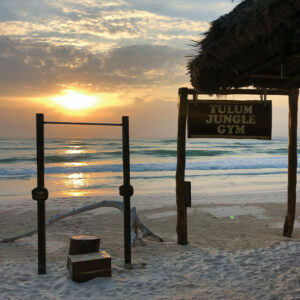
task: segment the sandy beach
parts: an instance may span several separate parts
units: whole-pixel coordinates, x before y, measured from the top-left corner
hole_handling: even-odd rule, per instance
[[[286,210],[285,193],[270,193],[262,193],[225,195],[193,195],[193,207],[188,209],[188,221],[189,243],[186,247],[176,244],[176,206],[165,206],[154,208],[137,207],[138,214],[143,223],[165,240],[161,243],[146,238],[146,246],[136,245],[132,251],[133,270],[125,270],[123,261],[123,226],[121,213],[117,210],[101,208],[59,221],[47,229],[47,275],[37,275],[37,236],[28,237],[12,243],[0,243],[0,299],[167,299],[300,299],[300,217],[296,217],[295,227],[292,238],[282,237],[282,227]],[[66,261],[70,236],[76,234],[93,234],[101,237],[101,249],[105,250],[112,256],[112,278],[96,278],[84,283],[76,283],[71,280],[66,267]],[[0,239],[27,231],[36,227],[36,204],[32,199],[1,204],[0,221]],[[49,216],[101,200],[93,198],[73,198],[71,199],[48,199],[47,204],[47,215]],[[119,196],[111,199],[120,200]],[[174,197],[172,194],[163,197]],[[297,212],[300,209],[298,200]]]
[[[46,0],[0,1],[0,300],[75,300],[79,299],[162,300],[208,299],[233,300],[300,300],[300,188],[297,184],[297,174],[300,169],[300,146],[298,109],[300,82],[300,0],[152,1],[115,0],[111,1],[83,0],[50,1]],[[68,257],[70,240],[74,235],[93,235],[97,252],[100,236],[102,250],[108,253],[85,253],[86,260],[75,253]],[[25,233],[37,230],[37,203],[33,199],[46,203],[46,240],[47,274],[38,275],[38,255],[40,273],[45,273],[43,261],[45,249],[44,206],[39,204],[39,237]],[[126,211],[126,255],[130,252],[130,225],[132,246],[131,263],[124,264],[124,220],[122,210]],[[101,273],[112,277],[99,277],[80,283],[73,281],[75,272],[80,281]],[[138,227],[148,237],[135,238]],[[184,212],[191,197],[192,206]],[[129,195],[131,199],[131,213],[128,204]],[[181,218],[177,223],[177,208]],[[11,242],[15,236],[24,236]],[[69,217],[59,219],[64,214]]]

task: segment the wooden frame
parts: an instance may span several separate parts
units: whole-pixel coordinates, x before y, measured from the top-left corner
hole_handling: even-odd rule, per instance
[[[179,89],[178,96],[178,123],[177,146],[177,157],[176,180],[176,193],[177,215],[177,224],[176,228],[178,244],[184,245],[188,245],[187,216],[185,181],[185,166],[186,158],[185,154],[186,148],[186,131],[187,111],[188,95],[196,95],[197,91],[193,89],[189,89],[185,87]],[[292,233],[295,219],[296,199],[297,167],[297,126],[298,104],[298,99],[299,93],[298,89],[284,90],[277,89],[279,90],[268,90],[267,95],[282,95],[289,96],[289,131],[288,154],[288,180],[287,203],[287,210],[283,232],[284,236],[290,237]],[[252,89],[231,89],[216,92],[219,95],[239,94],[254,95],[262,95],[264,90]],[[207,94],[199,92],[198,94]]]
[[[38,245],[38,274],[46,274],[46,231],[45,210],[46,212],[45,202],[48,197],[48,192],[45,186],[44,177],[45,179],[44,144],[44,124],[73,125],[114,126],[118,126],[122,127],[122,151],[123,173],[123,184],[120,188],[120,195],[123,196],[124,210],[124,261],[126,267],[130,268],[131,262],[131,209],[130,198],[133,194],[134,190],[130,183],[130,163],[129,140],[129,116],[122,116],[122,123],[93,123],[71,122],[60,122],[44,121],[44,114],[36,114],[36,134],[37,156],[37,187],[32,190],[32,198],[37,201]]]

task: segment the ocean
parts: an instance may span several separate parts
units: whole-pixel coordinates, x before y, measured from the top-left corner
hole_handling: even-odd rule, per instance
[[[287,152],[288,142],[286,138],[275,138],[271,141],[253,140],[206,139],[187,139],[186,150],[186,180],[191,181],[192,189],[192,195],[232,193],[244,193],[276,191],[286,191],[287,185]],[[45,141],[45,154],[46,170],[45,185],[49,191],[50,197],[55,198],[119,196],[119,187],[122,183],[122,145],[120,139],[48,138]],[[176,139],[130,139],[131,183],[137,196],[150,195],[154,206],[158,205],[161,196],[175,193],[176,151],[177,143]],[[0,143],[0,200],[31,198],[31,191],[36,185],[36,152],[35,139],[15,139],[1,138]]]

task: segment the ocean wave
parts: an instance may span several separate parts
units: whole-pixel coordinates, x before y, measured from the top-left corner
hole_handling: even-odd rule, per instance
[[[55,155],[45,156],[45,162],[48,163],[56,163],[73,162],[82,162],[88,160],[94,160],[96,156],[92,153],[82,153],[84,154],[68,155]]]
[[[9,175],[9,180],[28,180],[32,178],[35,174],[22,174],[18,175]],[[7,180],[8,178],[7,176],[1,175],[0,176],[0,180]]]
[[[76,162],[80,162],[105,159],[106,158],[115,158],[122,157],[122,150],[110,150],[112,151],[87,152],[88,153],[65,155],[45,155],[45,162],[50,164],[55,163]],[[178,151],[174,150],[155,149],[153,150],[133,150],[129,152],[133,155],[143,155],[155,157],[176,157]],[[189,157],[218,156],[225,155],[229,155],[233,153],[231,151],[213,150],[186,150],[186,156]],[[2,158],[0,159],[0,163],[7,164],[12,164],[25,162],[36,162],[36,158],[34,154],[28,156],[17,156]]]
[[[46,155],[45,158],[45,162],[48,163],[55,163],[74,162],[83,162],[89,160],[95,160],[97,158],[97,154],[91,153],[83,153],[85,154],[69,155]],[[36,157],[34,156],[30,156],[32,157],[12,157],[0,159],[0,163],[11,164],[23,162],[36,162]]]
[[[249,172],[221,172],[217,173],[213,172],[213,173],[186,175],[186,179],[188,180],[192,180],[197,178],[208,177],[219,177],[238,176],[261,176],[274,175],[287,174],[287,170],[271,170],[273,171]],[[131,176],[132,184],[136,184],[134,183],[136,182],[155,180],[175,180],[175,173],[172,177],[172,175],[163,175],[155,176],[157,175],[151,176],[153,175],[145,176]],[[119,185],[117,184],[112,184],[105,183],[101,184],[93,184],[82,187],[74,187],[74,189],[87,190],[92,190],[102,188],[114,188]],[[109,177],[112,179],[117,180],[115,179],[121,180],[122,178],[121,176],[118,176],[114,177]]]
[[[287,158],[279,157],[265,158],[267,157],[255,158],[232,158],[207,161],[187,162],[186,166],[186,170],[201,170],[205,171],[210,170],[240,170],[283,169],[287,169]],[[51,174],[73,173],[78,172],[90,172],[94,173],[101,172],[122,172],[122,164],[105,164],[101,165],[72,166],[67,167],[63,166],[46,166],[46,173]],[[137,164],[131,164],[131,171],[136,172],[176,171],[176,162],[167,162],[165,163]],[[23,175],[27,174],[31,175],[36,173],[36,167],[24,167],[20,168],[16,167],[10,168],[0,168],[0,175]]]
[[[104,144],[102,145],[106,146],[110,146],[108,147],[114,146],[112,147],[117,146],[121,147],[121,141],[116,142],[118,141],[114,142],[107,142]]]
[[[177,139],[164,139],[160,140],[156,140],[155,142],[161,144],[169,145],[171,144],[175,144],[176,146],[177,142]]]
[[[145,155],[153,156],[158,157],[176,157],[177,153],[177,150],[176,150],[154,149],[152,150],[147,150],[131,151],[132,154]],[[234,153],[232,151],[214,150],[186,150],[186,156],[189,157],[213,156],[218,156],[223,155],[230,154]]]
[[[10,164],[21,162],[32,162],[36,161],[36,158],[30,157],[8,157],[10,158],[6,158],[0,159],[0,163],[9,164]]]
[[[99,151],[98,155],[100,156],[103,155],[110,155],[115,157],[116,156],[120,156],[122,155],[122,151],[120,150],[117,150],[113,151]]]
[[[115,185],[111,185],[113,184],[104,183],[106,184],[101,184],[89,185],[82,187],[74,187],[74,189],[87,190],[101,189],[106,188],[114,188],[117,186]]]
[[[280,148],[276,149],[269,149],[264,151],[262,150],[258,153],[274,154],[286,154],[288,153],[288,149],[286,148]],[[300,153],[300,149],[296,152],[298,152],[299,155]]]
[[[188,180],[205,177],[205,178],[214,177],[219,177],[226,176],[224,177],[235,176],[249,176],[247,177],[256,176],[261,176],[274,175],[287,174],[287,170],[278,169],[274,169],[270,171],[245,172],[208,172],[204,174],[203,173],[195,174],[189,175],[191,174],[186,174],[186,179]],[[175,179],[175,171],[173,175],[161,175],[157,175],[141,176],[140,174],[137,176],[130,176],[133,183],[137,180],[137,181],[160,180],[170,180]],[[29,180],[35,178],[36,174],[29,175],[0,175],[0,180]],[[77,187],[72,187],[75,189],[92,190],[102,188],[114,188],[116,185],[106,183],[102,184],[93,184],[82,187],[83,186]],[[123,177],[119,175],[106,177],[106,179],[115,180],[122,180]]]
[[[68,138],[64,139],[46,139],[45,142],[46,145],[57,144],[59,145],[60,144],[64,146],[78,146],[94,145],[96,144],[91,141],[93,140],[88,140],[88,141],[80,139],[79,140],[75,139]]]
[[[21,146],[15,147],[17,146],[11,147],[13,146],[9,147],[1,146],[1,150],[8,151],[6,150],[20,151],[25,150],[29,150],[29,151],[33,150],[33,147],[27,146],[29,147],[19,147]]]

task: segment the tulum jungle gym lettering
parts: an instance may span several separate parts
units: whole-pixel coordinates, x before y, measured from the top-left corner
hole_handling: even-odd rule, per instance
[[[217,126],[217,132],[220,134],[224,134],[228,131],[228,134],[245,134],[245,124],[256,124],[256,117],[253,113],[253,105],[241,105],[214,104],[209,105],[210,113],[205,121],[206,124],[222,124]]]
[[[271,108],[271,101],[232,101],[198,100],[197,103],[189,100],[188,107],[188,137],[193,138],[204,137],[221,138],[246,138],[267,139],[271,139],[271,127],[272,123]]]

